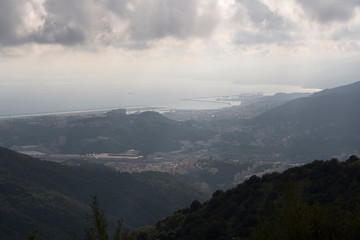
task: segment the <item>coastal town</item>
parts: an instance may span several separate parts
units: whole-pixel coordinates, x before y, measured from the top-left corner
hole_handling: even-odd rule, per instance
[[[194,110],[172,110],[163,112],[162,115],[175,123],[181,123],[190,122],[193,129],[201,129],[212,123],[220,123],[221,127],[205,138],[196,139],[180,140],[178,147],[167,150],[144,152],[136,148],[130,148],[121,150],[101,151],[102,148],[95,148],[103,143],[106,148],[113,141],[112,137],[100,132],[92,137],[86,137],[86,129],[102,129],[106,126],[110,126],[110,132],[113,131],[111,125],[120,119],[125,119],[130,116],[135,116],[150,109],[149,108],[123,109],[88,111],[43,115],[0,118],[0,130],[5,134],[1,144],[10,148],[20,153],[44,160],[56,162],[68,165],[79,166],[91,164],[98,164],[106,166],[120,172],[136,172],[159,171],[181,176],[189,176],[199,173],[225,175],[233,185],[239,183],[254,175],[259,176],[276,171],[280,172],[297,164],[284,161],[278,161],[278,155],[258,152],[256,156],[252,154],[241,154],[240,148],[244,148],[239,140],[234,141],[231,136],[227,138],[227,132],[237,132],[246,133],[252,130],[245,125],[239,128],[237,124],[226,125],[220,122],[232,121],[236,122],[242,119],[251,119],[280,103],[278,96],[273,98],[265,97],[261,94],[249,94],[230,97],[233,101],[237,100],[240,104],[220,109]],[[79,138],[76,143],[95,147],[84,148],[81,152],[71,152],[70,138]],[[254,134],[255,138],[251,140],[251,148],[262,148],[265,134]],[[37,141],[27,144],[24,134],[29,129],[33,129],[32,136],[39,136]],[[81,131],[76,135],[56,134],[56,129],[65,129],[69,133]],[[199,180],[198,185],[204,188],[208,187],[206,183]],[[230,167],[226,169],[220,169],[218,165]],[[51,129],[54,133],[50,133],[42,129]],[[229,98],[218,98],[222,101],[229,100]],[[5,137],[10,131],[13,136]],[[225,145],[234,147],[229,150]],[[278,144],[284,144],[285,139]],[[48,142],[42,142],[48,138]],[[133,120],[129,120],[131,125]]]

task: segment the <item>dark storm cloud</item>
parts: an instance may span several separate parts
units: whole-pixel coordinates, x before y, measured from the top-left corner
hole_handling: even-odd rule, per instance
[[[42,44],[50,44],[73,45],[80,43],[83,43],[86,39],[84,31],[89,27],[90,21],[89,14],[86,13],[86,0],[79,0],[75,1],[71,0],[47,0],[44,6],[48,15],[45,19],[43,27],[31,35],[27,38],[31,41]]]
[[[47,12],[51,17],[54,21],[63,24],[70,24],[79,25],[84,27],[89,25],[91,19],[90,15],[87,11],[87,5],[92,1],[86,0],[60,0],[62,1],[56,0],[46,0],[45,4],[45,8]]]
[[[85,41],[85,37],[81,29],[56,22],[50,19],[47,19],[43,27],[40,31],[34,33],[28,37],[29,41],[30,41],[42,44],[53,44],[70,45],[74,45]]]
[[[248,14],[252,22],[258,27],[264,28],[269,30],[280,29],[284,28],[285,22],[283,18],[277,15],[271,11],[270,10],[266,5],[258,0],[238,0],[238,3],[241,3],[245,5],[247,9]]]
[[[48,0],[45,4],[45,8],[47,12],[47,17],[39,16],[44,22],[43,26],[31,32],[27,32],[24,28],[23,17],[27,13],[24,7],[27,2],[26,1],[2,0],[0,3],[0,46],[14,46],[27,43],[52,44],[72,45],[83,42],[86,39],[82,30],[86,24],[86,15],[82,10],[81,1],[64,0],[60,1],[52,0]]]
[[[205,34],[211,32],[213,26],[215,22],[211,15],[206,15],[201,16],[197,14],[198,5],[198,1],[194,0],[184,0],[180,1],[176,0],[158,0],[156,1],[143,1],[147,4],[140,5],[138,11],[132,16],[132,20],[130,26],[131,33],[133,38],[139,40],[146,40],[157,39],[169,36],[180,38],[186,38],[191,36]],[[201,25],[207,21],[209,25]],[[209,12],[205,13],[209,14]]]
[[[360,6],[360,0],[297,0],[303,8],[306,14],[307,14],[313,19],[322,23],[327,23],[335,21],[346,21],[350,19],[354,16],[355,12],[355,7]]]
[[[258,0],[237,0],[237,3],[245,7],[247,15],[250,21],[251,26],[251,30],[243,31],[245,30],[239,30],[236,35],[234,41],[235,44],[242,44],[246,45],[259,44],[281,43],[291,39],[288,33],[291,27],[289,23],[285,19],[271,11],[268,6]],[[239,11],[237,18],[243,18],[244,12]]]
[[[5,0],[1,0],[0,3],[0,45],[10,45],[15,44],[19,42],[19,40],[16,33],[16,28],[21,22],[21,17],[22,13],[20,9],[18,8],[18,4],[23,4],[24,2],[23,1]]]
[[[24,6],[27,1],[23,0],[1,0],[0,5],[0,45],[6,46],[17,45],[24,43],[72,45],[87,43],[99,38],[105,45],[124,45],[120,42],[124,39],[130,39],[132,45],[146,46],[147,42],[167,37],[183,39],[191,37],[203,37],[211,34],[217,22],[217,4],[216,0],[203,1],[203,6],[199,5],[201,0],[88,0],[45,0],[44,4],[45,14],[37,16],[42,19],[42,24],[36,29],[18,34],[23,25],[23,17],[26,13]],[[126,24],[127,28],[123,33],[115,32],[120,22]],[[114,21],[110,14],[119,18]]]

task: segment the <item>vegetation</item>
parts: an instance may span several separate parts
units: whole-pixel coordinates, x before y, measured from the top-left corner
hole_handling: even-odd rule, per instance
[[[50,116],[41,118],[11,120],[4,128],[0,128],[0,142],[2,146],[27,145],[41,145],[54,152],[86,154],[91,153],[117,153],[131,149],[139,150],[144,155],[160,151],[171,151],[180,149],[180,141],[185,140],[193,141],[207,139],[215,134],[211,131],[202,129],[198,126],[193,126],[192,122],[180,122],[168,119],[155,112],[144,112],[139,114],[121,115],[111,114],[111,112],[105,116],[97,116],[84,118],[80,117],[67,117],[63,119]]]
[[[94,239],[101,236],[104,240],[110,238],[107,229],[115,230],[114,239],[131,236],[138,240],[207,239],[357,239],[360,227],[360,160],[354,156],[343,162],[333,159],[329,161],[317,161],[279,173],[267,174],[260,178],[255,176],[234,188],[226,191],[217,190],[209,201],[201,203],[207,196],[175,177],[163,173],[121,174],[93,164],[86,169],[66,166],[38,160],[0,148],[0,238],[21,239],[31,230],[40,229],[27,235],[27,239],[64,239],[65,230],[74,231],[77,235],[79,230],[85,228],[82,217],[89,209],[86,203],[89,195],[96,192],[105,204],[104,212],[100,211],[95,198],[91,206],[93,213],[85,238]],[[15,120],[1,126],[0,141],[9,145],[43,145],[54,151],[73,153],[106,152],[118,152],[132,148],[139,149],[144,154],[160,151],[169,151],[179,148],[181,140],[195,141],[217,136],[207,143],[212,152],[229,159],[220,162],[210,159],[200,163],[206,173],[200,171],[191,176],[183,176],[197,182],[206,180],[212,188],[222,185],[227,187],[235,171],[232,159],[240,159],[243,164],[239,168],[247,168],[245,160],[291,160],[295,162],[305,162],[314,157],[320,158],[357,151],[360,143],[360,129],[358,105],[360,98],[360,83],[317,93],[310,97],[297,99],[273,109],[252,120],[240,121],[237,126],[233,120],[202,124],[193,121],[178,122],[167,119],[156,113],[148,112],[136,115],[109,114],[105,116],[85,118],[69,118],[64,122],[49,119],[30,122]],[[117,226],[106,223],[116,221],[117,216],[122,216],[127,227],[145,226],[130,232],[122,231],[123,222],[119,220]],[[191,203],[190,205],[157,222],[155,226],[147,226],[176,209]]]
[[[353,156],[344,162],[340,162],[335,159],[328,161],[315,161],[304,166],[292,168],[281,174],[275,173],[266,175],[261,178],[254,176],[236,187],[225,192],[219,190],[215,192],[210,200],[203,203],[195,201],[187,208],[177,211],[173,214],[159,221],[147,239],[207,239],[299,239],[336,239],[340,236],[347,236],[343,239],[357,239],[350,237],[358,236],[359,232],[360,218],[359,210],[360,202],[360,161],[357,157]]]
[[[186,206],[194,199],[204,200],[208,196],[194,187],[175,177],[168,174],[151,172],[140,174],[119,173],[106,168],[95,165],[91,168],[86,169],[70,167],[51,162],[38,160],[0,147],[0,239],[23,239],[31,230],[40,229],[37,239],[67,239],[66,231],[71,231],[79,235],[85,226],[83,217],[89,211],[88,202],[89,196],[96,192],[103,203],[105,213],[110,222],[116,222],[117,217],[121,216],[124,220],[124,226],[133,228],[155,223],[158,219],[167,215],[179,208]],[[114,225],[110,224],[108,229],[115,229]]]
[[[84,240],[109,240],[109,235],[107,227],[108,227],[108,223],[105,214],[101,208],[96,194],[91,196],[92,200],[90,206],[92,214],[87,216],[88,227],[85,229],[85,233]],[[134,240],[134,233],[130,233],[129,229],[124,229],[122,225],[123,225],[122,220],[118,219],[117,222],[117,226],[113,236],[113,240]],[[74,233],[70,233],[71,240],[79,240]]]
[[[351,209],[352,210],[341,208],[336,205],[325,206],[320,204],[317,202],[311,205],[304,200],[295,188],[291,188],[284,197],[283,204],[280,206],[276,206],[271,215],[262,223],[258,225],[252,235],[248,240],[272,240],[283,239],[306,240],[334,240],[339,239],[350,240],[357,239],[360,233],[359,229],[360,225],[360,213],[359,208]]]

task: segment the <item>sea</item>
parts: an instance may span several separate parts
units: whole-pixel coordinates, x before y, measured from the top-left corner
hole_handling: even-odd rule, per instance
[[[186,109],[216,109],[240,105],[240,101],[232,101],[238,96],[244,94],[255,94],[272,95],[276,93],[315,92],[322,89],[304,88],[300,86],[291,85],[269,84],[242,84],[224,81],[220,82],[213,81],[193,82],[186,82],[185,80],[183,84],[155,84],[119,85],[91,85],[87,86],[65,85],[67,86],[57,85],[21,85],[7,86],[0,88],[0,117],[34,116],[39,115],[71,113],[78,113],[96,111],[105,111],[115,109],[125,108],[130,112],[135,112],[141,109],[157,111],[161,112]]]

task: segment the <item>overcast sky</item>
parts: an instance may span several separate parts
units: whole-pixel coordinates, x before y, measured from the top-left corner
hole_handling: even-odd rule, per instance
[[[242,84],[288,84],[314,88],[322,88],[331,87],[360,80],[360,0],[0,0],[0,87],[20,96],[28,89],[45,89],[53,87],[79,89],[119,88],[145,84],[160,86],[191,86],[194,82],[225,81]]]

